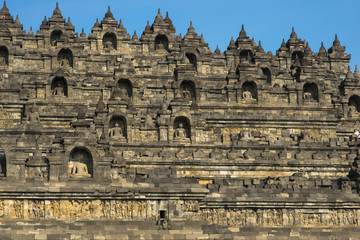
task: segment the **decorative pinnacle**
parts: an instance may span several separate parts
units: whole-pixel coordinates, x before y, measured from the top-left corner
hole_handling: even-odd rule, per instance
[[[99,21],[97,17],[95,24],[94,23],[94,27],[100,27]]]
[[[261,41],[259,40],[258,48],[258,52],[264,52],[264,50],[261,44]]]
[[[360,75],[358,68],[357,64],[356,66],[355,64],[355,69],[354,74],[353,74],[355,78],[359,79]]]
[[[190,25],[188,29],[188,33],[195,33],[195,30],[192,24],[192,21],[190,21]]]
[[[216,54],[220,54],[221,53],[219,48],[218,45],[217,46],[214,52]]]
[[[110,4],[108,7],[108,10],[106,14],[105,13],[105,18],[113,18],[113,13],[112,15],[110,8]]]
[[[86,37],[86,35],[84,31],[84,28],[82,28],[82,32],[80,33],[80,37]]]
[[[20,23],[19,17],[17,13],[17,15],[15,21],[15,23]]]
[[[338,39],[337,34],[335,34],[335,40],[333,42],[333,46],[340,46],[340,41]]]
[[[7,8],[6,1],[4,0],[3,9],[2,7],[1,12],[5,13],[9,13],[9,9]]]
[[[58,2],[56,2],[56,7],[53,13],[53,15],[61,16],[61,11],[60,11]]]
[[[147,21],[147,24],[145,28],[145,31],[150,31],[151,28],[149,24],[149,21]]]
[[[247,37],[247,34],[244,28],[244,24],[242,24],[242,28],[240,32],[239,37]]]
[[[231,38],[229,45],[227,49],[229,50],[232,49],[236,49],[236,46],[232,35]]]
[[[118,29],[119,28],[123,29],[124,27],[123,22],[122,24],[122,20],[121,17],[118,25]]]
[[[70,17],[68,17],[68,22],[67,20],[66,26],[73,26],[72,23],[70,19]]]
[[[290,37],[291,38],[297,38],[297,34],[295,32],[294,27],[292,27],[292,31]]]
[[[166,17],[164,19],[166,23],[172,23],[171,19],[169,17],[168,10],[166,13]]]
[[[321,42],[321,46],[319,52],[326,52],[326,50],[324,46],[323,42]]]
[[[136,31],[135,29],[134,31],[134,35],[133,33],[132,39],[137,40],[138,38]]]
[[[353,72],[352,74],[351,68],[352,67],[348,66],[348,73],[347,71],[346,79],[353,79],[354,77]]]

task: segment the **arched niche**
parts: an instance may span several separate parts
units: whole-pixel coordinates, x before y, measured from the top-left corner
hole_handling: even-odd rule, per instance
[[[3,150],[0,146],[0,177],[5,177],[7,172],[6,169],[7,171],[6,157],[4,149]]]
[[[270,84],[271,84],[272,79],[271,76],[271,71],[267,68],[262,68],[262,71],[263,73],[266,77],[266,82]]]
[[[256,101],[258,99],[257,86],[255,82],[251,81],[247,81],[243,83],[242,88],[242,99],[246,101]]]
[[[240,61],[243,62],[245,60],[249,61],[251,63],[255,63],[254,55],[252,51],[250,50],[241,50],[240,53]]]
[[[169,46],[169,42],[167,36],[162,34],[160,34],[156,36],[155,39],[154,44],[155,42],[155,50],[164,50],[169,51],[168,44]]]
[[[298,83],[299,81],[300,83],[301,77],[301,68],[297,67],[299,68],[296,68],[293,75]]]
[[[195,70],[197,70],[197,58],[195,54],[193,53],[187,53],[185,54],[187,62],[194,66]]]
[[[360,112],[360,97],[357,95],[352,95],[349,99],[348,105],[349,107],[349,112]]]
[[[68,87],[66,79],[63,77],[55,77],[52,82],[51,85],[51,95],[54,96],[63,96],[67,97],[68,95]]]
[[[317,86],[315,83],[306,83],[305,85],[304,83],[303,92],[304,93],[303,97],[305,101],[318,101],[319,99],[318,87]]]
[[[127,139],[127,123],[125,117],[121,116],[114,116],[110,119],[109,126],[109,137],[115,139]]]
[[[5,66],[9,65],[9,52],[7,48],[8,47],[2,46],[0,48],[0,66]]]
[[[92,156],[90,152],[87,148],[83,147],[76,147],[71,151],[69,161],[69,176],[72,178],[89,178],[93,176],[93,160]]]
[[[304,53],[301,51],[294,51],[292,54],[292,60],[296,60],[297,59],[302,60],[304,56]]]
[[[112,50],[113,49],[117,49],[117,38],[115,34],[113,33],[106,33],[103,37],[103,48],[106,49]]]
[[[181,92],[183,96],[183,98],[188,99],[196,100],[196,90],[195,85],[193,81],[189,81],[185,80],[181,82],[180,87]]]
[[[127,101],[131,99],[133,93],[133,89],[131,81],[127,79],[120,79],[117,83],[115,88],[112,94],[112,98],[115,99]]]
[[[183,116],[180,116],[175,118],[173,127],[174,129],[174,137],[175,141],[177,139],[181,140],[182,139],[190,139],[191,137],[191,127],[190,122],[188,118]]]
[[[63,67],[73,67],[73,55],[71,50],[69,49],[61,49],[58,54],[58,56],[57,58],[60,66]]]
[[[57,44],[60,39],[62,35],[62,31],[58,30],[54,30],[54,32],[53,30],[50,36],[50,42],[51,46],[57,46]]]

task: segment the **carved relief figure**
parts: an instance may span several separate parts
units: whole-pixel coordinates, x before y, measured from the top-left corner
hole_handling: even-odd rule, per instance
[[[60,216],[60,202],[59,200],[55,200],[51,202],[51,208],[52,216],[55,218],[59,218]]]
[[[28,208],[29,216],[36,218],[39,218],[44,217],[44,208],[45,206],[43,201],[39,201],[38,200],[34,201],[29,201],[29,206]]]
[[[252,136],[250,131],[246,130],[244,130],[240,132],[240,139],[243,140],[252,140]]]
[[[301,142],[312,142],[313,140],[313,139],[310,133],[306,131],[303,131],[301,134]]]
[[[5,207],[4,200],[0,200],[0,217],[3,217],[5,214]]]
[[[111,206],[109,201],[102,201],[102,206],[103,216],[106,218],[110,218],[111,214]]]
[[[19,200],[15,200],[13,206],[14,211],[16,219],[17,218],[23,218],[24,216],[24,209],[23,202]]]
[[[28,123],[33,124],[40,123],[40,118],[39,113],[35,111],[35,107],[32,107],[30,111],[30,113],[28,113],[26,120]]]

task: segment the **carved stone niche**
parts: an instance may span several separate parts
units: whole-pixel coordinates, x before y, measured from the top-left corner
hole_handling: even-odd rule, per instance
[[[242,100],[245,102],[256,102],[258,98],[257,86],[255,82],[251,81],[247,81],[243,83],[242,88],[242,94],[241,92]]]
[[[314,83],[306,83],[303,88],[303,98],[305,102],[318,102],[319,100],[319,93],[317,85]]]
[[[67,97],[68,95],[68,87],[66,79],[63,77],[55,77],[52,82],[51,87],[51,94],[52,96],[61,97]]]
[[[30,153],[30,155],[26,162],[25,167],[26,165],[25,176],[26,178],[36,180],[42,180],[47,181],[49,178],[49,161],[46,157],[42,156],[42,152],[38,150],[34,153]]]
[[[73,66],[73,54],[71,50],[69,49],[61,49],[58,54],[57,60],[58,58],[59,67],[66,68],[72,68]]]
[[[110,121],[109,124],[109,129],[108,134],[110,139],[113,140],[124,142],[126,142],[127,136],[127,123],[125,117],[121,116],[113,116]]]
[[[174,122],[174,141],[179,141],[181,142],[186,141],[184,142],[190,141],[191,137],[191,128],[189,119],[185,117],[181,116],[179,117],[177,117]]]
[[[111,100],[116,100],[125,102],[129,102],[131,100],[133,93],[133,87],[131,81],[127,79],[120,79],[117,83],[115,88],[114,88],[111,96]]]
[[[6,177],[6,158],[4,150],[1,147],[0,150],[0,178],[2,177]]]
[[[91,153],[86,148],[82,147],[75,147],[70,154],[70,157],[68,165],[68,173],[70,178],[91,178],[93,175],[93,161]]]
[[[349,98],[348,109],[348,116],[351,117],[359,117],[360,115],[359,113],[360,109],[360,97],[356,95],[354,95]]]
[[[3,46],[1,47],[0,48],[0,68],[2,68],[8,65],[9,65],[9,52],[7,48]]]
[[[187,100],[196,100],[196,90],[195,85],[193,81],[189,81],[185,80],[181,82],[180,87],[180,97]]]

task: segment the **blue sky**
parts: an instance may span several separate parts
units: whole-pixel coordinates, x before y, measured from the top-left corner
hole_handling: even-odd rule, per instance
[[[79,33],[83,27],[88,34],[97,19],[102,20],[109,4],[116,20],[122,19],[124,25],[130,35],[136,30],[139,37],[146,26],[147,20],[153,22],[159,7],[164,17],[167,10],[178,35],[180,32],[184,36],[191,20],[197,33],[202,34],[213,51],[218,43],[221,52],[225,51],[232,35],[236,40],[243,24],[248,35],[257,41],[261,40],[264,50],[275,52],[280,46],[283,39],[288,40],[293,25],[299,38],[306,39],[313,51],[318,52],[322,40],[327,49],[331,46],[336,32],[342,45],[346,46],[346,53],[353,55],[350,64],[353,71],[355,64],[360,64],[360,44],[358,40],[360,36],[358,25],[360,21],[360,0],[354,0],[252,0],[231,0],[216,1],[210,0],[153,0],[58,0],[63,17],[69,17]],[[14,18],[18,13],[25,30],[29,30],[31,25],[37,31],[45,15],[50,18],[55,7],[57,0],[8,0],[7,5]]]

